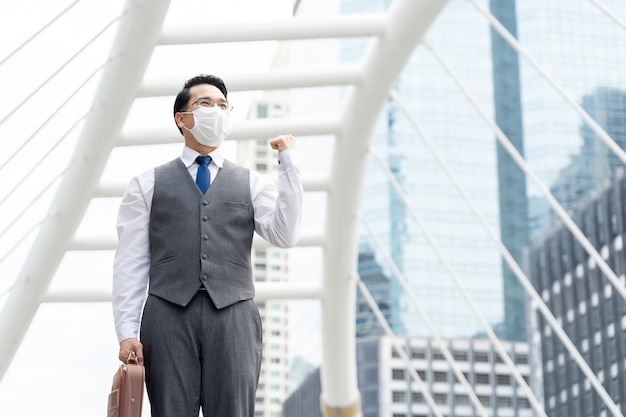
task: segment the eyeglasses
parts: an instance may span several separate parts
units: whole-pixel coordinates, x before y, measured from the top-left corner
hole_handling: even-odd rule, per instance
[[[223,100],[223,101],[216,102],[207,97],[202,97],[191,103],[191,106],[197,105],[203,107],[213,107],[217,106],[221,109],[227,112],[231,111],[234,107],[230,105],[227,101]]]

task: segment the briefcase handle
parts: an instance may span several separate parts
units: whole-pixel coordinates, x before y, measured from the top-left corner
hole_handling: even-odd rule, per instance
[[[133,351],[131,351],[128,356],[126,364],[128,365],[132,362],[133,362],[137,365],[139,365],[137,356],[135,352]]]

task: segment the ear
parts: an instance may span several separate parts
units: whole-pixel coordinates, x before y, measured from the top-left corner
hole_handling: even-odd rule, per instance
[[[175,114],[175,121],[178,127],[182,129],[185,125],[184,120],[184,116],[182,113],[178,112],[176,113]]]

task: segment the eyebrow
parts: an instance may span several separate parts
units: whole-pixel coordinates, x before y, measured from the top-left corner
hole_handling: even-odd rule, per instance
[[[223,98],[219,98],[217,99],[210,97],[204,96],[206,97],[200,97],[195,100],[195,101],[204,100],[202,99],[209,100],[216,101],[216,100],[221,102],[223,103],[227,103],[227,100]]]

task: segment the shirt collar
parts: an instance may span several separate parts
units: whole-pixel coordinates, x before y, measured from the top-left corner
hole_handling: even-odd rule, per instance
[[[184,145],[182,153],[181,159],[187,168],[194,164],[197,156],[200,156],[200,153]],[[207,155],[211,156],[212,160],[219,168],[223,167],[224,158],[221,149],[217,148]]]

